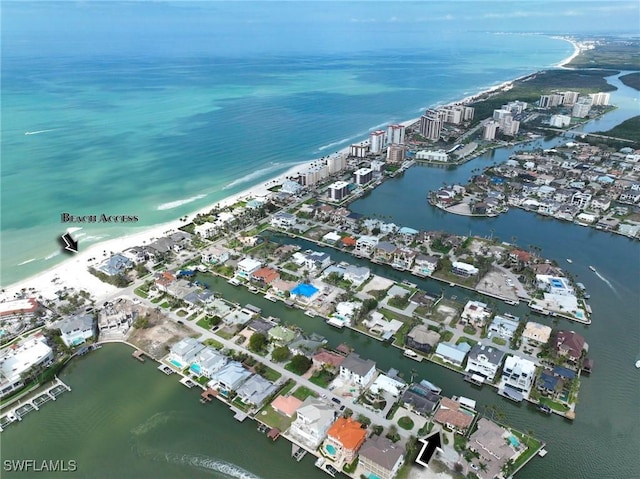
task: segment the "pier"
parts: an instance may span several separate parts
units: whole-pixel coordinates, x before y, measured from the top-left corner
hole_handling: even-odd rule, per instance
[[[62,393],[71,391],[70,387],[58,378],[56,377],[53,383],[45,389],[38,390],[28,399],[19,401],[16,407],[5,412],[0,417],[0,433],[7,426],[12,423],[21,421],[24,416],[30,412],[39,410],[42,405],[49,401],[55,401]]]
[[[132,357],[144,363],[145,361],[144,357],[145,353],[144,352],[140,350],[137,350],[132,353]]]

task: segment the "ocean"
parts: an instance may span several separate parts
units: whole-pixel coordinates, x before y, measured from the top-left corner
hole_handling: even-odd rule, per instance
[[[387,22],[367,50],[358,36],[351,39],[332,21],[328,23],[326,38],[342,34],[346,46],[332,44],[304,53],[295,49],[243,50],[216,47],[215,38],[199,33],[198,42],[173,45],[166,38],[159,48],[147,48],[145,35],[159,39],[160,32],[141,30],[132,46],[107,49],[103,32],[75,31],[67,36],[34,20],[19,30],[13,19],[24,20],[29,12],[47,13],[52,7],[44,3],[20,4],[9,2],[3,12],[2,112],[2,147],[1,283],[3,287],[53,266],[64,259],[58,239],[70,226],[82,249],[92,244],[175,219],[263,181],[294,166],[328,154],[368,136],[368,131],[418,116],[426,107],[450,102],[511,79],[558,63],[574,51],[568,42],[540,35],[498,33],[480,30],[452,33],[450,24],[430,23],[428,33],[406,29],[402,22]],[[140,218],[135,224],[61,224],[61,213],[77,215],[131,215]],[[169,26],[179,39],[181,17],[190,18],[191,11],[176,4],[141,5],[127,4],[135,17],[172,5],[178,16]],[[69,16],[69,22],[95,18],[66,2],[55,5]],[[90,2],[82,8],[115,14],[108,4]],[[225,32],[227,43],[242,36],[237,32]],[[60,38],[46,43],[47,34],[60,33]],[[35,48],[33,38],[38,38],[43,49]]]

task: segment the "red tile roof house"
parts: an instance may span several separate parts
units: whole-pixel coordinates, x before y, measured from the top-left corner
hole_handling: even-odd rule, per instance
[[[271,268],[265,267],[260,269],[259,269],[251,274],[251,279],[260,283],[264,285],[268,285],[280,277],[279,273],[275,270]]]
[[[314,366],[320,368],[324,367],[330,370],[337,370],[342,362],[344,361],[345,357],[341,355],[330,351],[322,350],[313,356],[313,362]]]
[[[566,356],[572,362],[577,363],[581,357],[583,350],[587,350],[588,346],[585,341],[584,337],[579,334],[572,331],[567,331],[563,330],[558,332],[555,344],[556,352],[560,355]]]

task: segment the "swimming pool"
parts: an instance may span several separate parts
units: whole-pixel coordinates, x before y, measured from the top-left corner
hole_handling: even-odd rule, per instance
[[[198,374],[198,376],[201,372],[201,369],[199,365],[195,364],[193,364],[190,366],[190,370],[196,374]]]
[[[520,443],[518,439],[513,435],[510,435],[508,439],[511,444],[514,448],[518,448],[520,445]]]
[[[171,358],[170,363],[178,368],[182,368],[182,364],[176,360]]]
[[[319,291],[316,287],[310,284],[306,283],[301,283],[292,290],[291,294],[304,296],[308,298],[312,296]]]
[[[337,451],[336,450],[334,446],[330,444],[329,444],[325,446],[326,451],[330,454],[330,455],[335,456]]]

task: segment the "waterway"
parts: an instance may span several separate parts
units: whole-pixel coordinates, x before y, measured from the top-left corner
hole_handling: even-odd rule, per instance
[[[534,459],[517,477],[522,478],[635,478],[640,467],[638,452],[640,425],[637,403],[640,390],[635,360],[640,358],[640,324],[638,320],[640,281],[640,250],[637,243],[623,237],[545,218],[518,209],[493,219],[477,219],[446,214],[427,205],[426,192],[446,183],[465,183],[474,170],[508,158],[512,149],[496,151],[453,170],[415,166],[402,176],[386,182],[368,196],[350,205],[352,210],[368,215],[374,214],[413,228],[498,237],[502,240],[543,247],[543,256],[556,260],[586,286],[591,295],[593,325],[585,326],[560,319],[557,326],[578,331],[586,337],[595,366],[592,376],[583,377],[575,421],[540,414],[529,404],[515,404],[496,395],[492,388],[480,389],[462,381],[461,375],[425,361],[418,363],[403,357],[398,349],[350,330],[338,330],[279,303],[273,303],[217,278],[203,277],[210,287],[232,301],[253,304],[263,309],[263,314],[280,317],[283,321],[326,336],[332,347],[344,342],[354,347],[363,357],[374,359],[380,369],[396,368],[407,377],[426,378],[442,387],[445,395],[464,395],[477,400],[479,410],[496,405],[507,423],[547,441],[548,456]],[[173,377],[164,376],[149,362],[141,364],[131,359],[131,349],[120,345],[110,345],[74,362],[63,373],[62,378],[74,391],[28,415],[19,425],[11,425],[2,435],[2,459],[75,459],[79,467],[76,477],[206,477],[319,478],[327,476],[315,469],[309,456],[299,464],[289,457],[290,447],[283,439],[273,444],[255,430],[254,422],[237,423],[222,404],[200,405],[196,390],[187,390]],[[381,265],[369,265],[374,272],[396,279],[409,279],[434,295],[443,290],[442,283],[427,279],[422,280]],[[476,296],[464,289],[444,286],[444,292],[461,300]],[[524,317],[528,312],[525,306],[512,307],[499,303],[499,310]],[[368,264],[329,249],[334,259]],[[619,84],[620,90],[611,95],[615,105],[618,94],[638,96]],[[537,321],[551,324],[552,318],[536,316]],[[594,131],[607,129],[605,117]],[[553,146],[553,142],[539,142],[544,149]],[[588,270],[588,265],[596,266],[599,276]],[[566,257],[573,258],[573,264],[565,264]]]

